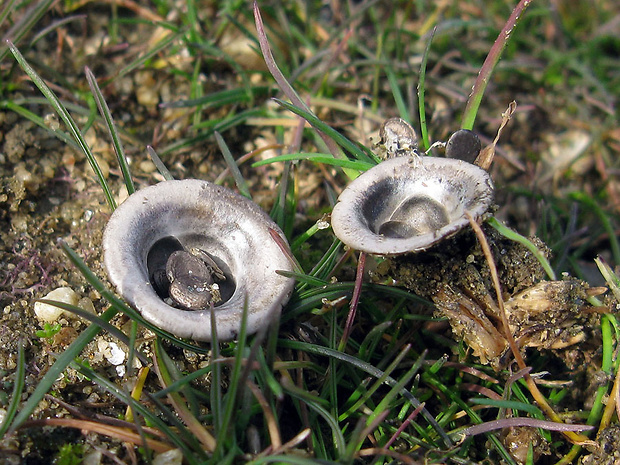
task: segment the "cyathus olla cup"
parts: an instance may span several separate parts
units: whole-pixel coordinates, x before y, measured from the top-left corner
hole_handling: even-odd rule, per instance
[[[475,165],[459,159],[430,157],[414,154],[387,159],[359,176],[342,192],[332,213],[332,226],[335,234],[343,243],[354,249],[376,255],[392,255],[422,251],[455,234],[469,223],[465,211],[475,219],[481,217],[493,203],[494,191],[492,180],[486,171]]]
[[[211,312],[214,312],[218,340],[232,340],[239,334],[244,306],[248,306],[247,328],[250,334],[273,323],[291,294],[295,280],[279,275],[277,270],[292,271],[292,265],[284,250],[289,246],[280,228],[256,204],[226,188],[201,180],[175,180],[163,182],[137,191],[115,210],[105,230],[103,244],[105,266],[111,281],[125,300],[142,314],[147,321],[179,337],[209,342],[212,338]]]

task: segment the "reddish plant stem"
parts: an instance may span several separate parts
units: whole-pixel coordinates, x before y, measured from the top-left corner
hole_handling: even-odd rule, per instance
[[[489,52],[480,70],[477,78],[472,88],[463,116],[461,127],[465,129],[472,129],[486,87],[503,51],[507,44],[511,34],[516,26],[524,11],[533,0],[521,0],[515,8],[497,38]]]
[[[362,282],[365,265],[366,253],[360,252],[358,263],[354,288],[350,304],[350,308],[345,325],[343,333],[338,349],[340,351],[344,351],[347,342],[352,329],[362,289]]]

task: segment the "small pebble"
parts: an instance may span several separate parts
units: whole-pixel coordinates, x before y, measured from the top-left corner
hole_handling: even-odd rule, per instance
[[[99,351],[103,354],[106,359],[113,365],[119,365],[123,363],[125,359],[125,352],[114,342],[109,342],[101,339],[97,341]]]
[[[156,455],[153,461],[153,465],[181,465],[183,460],[183,455],[179,449],[173,449]]]
[[[42,321],[42,322],[53,323],[60,318],[60,316],[67,312],[62,309],[52,305],[39,302],[34,303],[34,311],[38,319]],[[56,301],[73,305],[77,305],[79,301],[79,295],[69,287],[62,287],[54,290],[47,294],[44,299]]]

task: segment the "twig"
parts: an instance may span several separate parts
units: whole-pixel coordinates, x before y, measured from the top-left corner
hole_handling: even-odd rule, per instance
[[[487,262],[495,289],[505,338],[508,342],[517,364],[521,370],[525,370],[527,366],[517,346],[509,327],[503,300],[501,293],[501,288],[496,266],[487,240],[481,228],[475,221],[467,210],[465,214],[479,241]],[[554,422],[563,424],[561,419],[547,402],[545,398],[539,390],[529,373],[524,373],[524,378],[532,395],[546,415]],[[595,444],[590,439],[585,436],[570,430],[562,430],[563,434],[575,444]]]

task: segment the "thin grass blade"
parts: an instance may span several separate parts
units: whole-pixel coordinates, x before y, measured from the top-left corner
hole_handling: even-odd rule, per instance
[[[228,390],[225,396],[220,426],[218,433],[218,437],[227,436],[230,428],[234,423],[235,411],[242,387],[240,382],[244,364],[245,350],[247,335],[248,301],[246,296],[243,309],[241,325],[238,338],[238,343],[234,360],[233,368],[230,377],[230,382]]]
[[[174,178],[161,159],[157,153],[151,145],[147,145],[147,151],[151,159],[159,172],[165,180],[173,180]]]
[[[410,115],[406,104],[401,91],[399,87],[397,78],[396,74],[392,68],[388,66],[385,69],[386,76],[387,76],[390,89],[400,116],[407,121],[411,120],[410,119]]]
[[[170,32],[167,36],[162,39],[151,49],[148,52],[131,62],[119,71],[116,75],[105,82],[102,86],[104,87],[113,81],[141,66],[148,60],[158,54],[171,44],[175,42],[178,39],[182,37],[185,31],[180,31],[178,32]]]
[[[222,418],[224,409],[222,395],[222,375],[221,364],[216,362],[220,359],[220,350],[217,333],[217,325],[212,303],[210,314],[212,339],[211,343],[212,369],[211,371],[212,377],[210,397],[211,403],[210,403],[213,419],[214,434],[216,441],[216,448],[214,454],[216,458],[222,458],[224,454],[224,446],[228,443],[228,439],[225,434],[222,434]]]
[[[85,66],[85,75],[99,111],[104,120],[114,148],[119,166],[123,175],[124,181],[129,195],[135,192],[135,188],[126,158],[123,146],[121,141],[112,116],[108,106],[98,85],[95,76],[89,68]]]
[[[469,401],[474,404],[479,405],[499,408],[500,409],[509,409],[523,411],[536,416],[543,419],[544,415],[543,412],[538,408],[535,405],[517,401],[502,400],[498,400],[485,398],[474,398]]]
[[[361,171],[365,171],[375,166],[375,164],[362,161],[357,161],[345,159],[336,159],[330,154],[300,152],[302,153],[296,153],[277,156],[264,160],[259,161],[252,164],[252,167],[257,167],[279,162],[305,160],[309,160],[313,162],[318,163]]]
[[[411,348],[410,344],[404,347],[390,364],[368,389],[364,389],[364,393],[344,412],[338,417],[339,421],[344,421],[360,408],[381,386],[384,382],[385,384],[391,373],[398,367]],[[415,363],[418,368],[421,363],[422,358],[420,358],[420,363]]]
[[[491,217],[487,222],[505,237],[523,245],[535,256],[551,280],[556,280],[556,275],[550,264],[540,249],[527,238],[512,230],[504,225],[494,217]]]
[[[56,361],[49,369],[43,378],[40,380],[35,389],[14,419],[12,423],[9,431],[14,432],[21,424],[25,422],[32,413],[37,407],[39,403],[52,387],[58,378],[74,359],[77,358],[87,344],[91,342],[101,329],[99,325],[95,324],[91,324],[88,328],[81,333],[65,351],[60,354]],[[117,314],[117,310],[113,306],[103,313],[100,317],[103,321],[110,321]]]
[[[5,5],[4,9],[0,12],[0,28],[4,22],[9,16],[12,11],[15,4],[17,0],[9,0],[9,2]]]
[[[75,122],[64,106],[53,92],[36,72],[26,61],[17,48],[10,41],[6,41],[10,50],[19,64],[26,73],[47,99],[66,125],[69,131],[87,158],[104,192],[107,202],[112,210],[116,209],[116,202],[114,199],[101,170],[95,158]]]
[[[216,449],[216,440],[204,427],[189,410],[185,404],[184,400],[178,392],[169,392],[168,397],[175,410],[191,432],[196,436],[206,450],[211,453]],[[172,366],[173,362],[163,350],[160,343],[156,342],[155,349],[155,361],[154,365],[163,388],[167,387],[175,381],[169,369],[169,365]]]
[[[383,372],[372,365],[348,354],[340,352],[336,350],[299,341],[295,341],[279,340],[280,347],[288,347],[297,350],[301,350],[320,355],[335,358],[350,364],[355,367],[377,378],[382,376]],[[450,447],[453,444],[451,439],[437,422],[433,416],[425,408],[421,412],[424,417],[442,439],[445,445]],[[422,403],[406,389],[403,389],[399,392],[415,407],[419,407]],[[387,377],[385,382],[390,386],[396,385],[397,381],[391,377]]]
[[[0,103],[0,108],[5,108],[13,111],[36,124],[50,133],[62,141],[78,150],[80,149],[79,145],[66,133],[60,129],[53,129],[38,115],[13,101],[4,101]]]
[[[21,398],[25,383],[25,376],[26,362],[23,341],[21,338],[18,342],[18,352],[17,369],[15,373],[14,384],[11,399],[6,409],[2,423],[0,426],[0,439],[4,437],[15,417],[18,408],[21,402]]]
[[[247,184],[235,160],[226,143],[219,132],[215,131],[214,135],[218,145],[222,153],[230,172],[233,177],[241,195],[251,200],[252,198]]]
[[[426,121],[425,100],[425,83],[427,62],[430,51],[431,44],[437,29],[435,26],[430,36],[423,55],[420,67],[419,83],[417,88],[419,117],[420,121],[421,141],[421,148],[424,152],[430,147],[430,143]]]
[[[8,52],[7,45],[10,49],[13,43],[19,43],[23,36],[27,34],[32,28],[49,10],[56,0],[41,0],[28,10],[12,28],[4,35],[0,44],[0,61],[2,61]],[[6,9],[2,13],[8,15],[13,2],[10,2]]]
[[[463,115],[461,128],[472,130],[481,101],[486,87],[503,51],[520,19],[522,18],[526,8],[532,3],[532,0],[520,0],[502,29],[487,56],[480,70],[471,92]]]
[[[313,114],[308,112],[303,109],[282,100],[275,98],[276,102],[290,111],[305,119],[309,123],[318,130],[332,139],[339,145],[346,150],[358,160],[375,165],[379,160],[371,151],[365,147],[354,143],[322,121]]]
[[[332,432],[334,445],[339,454],[343,454],[346,449],[346,442],[340,427],[337,421],[329,412],[326,408],[321,405],[320,398],[314,396],[308,392],[296,387],[288,378],[284,377],[282,380],[282,385],[285,391],[292,397],[304,402],[310,409],[314,411],[324,419]]]

